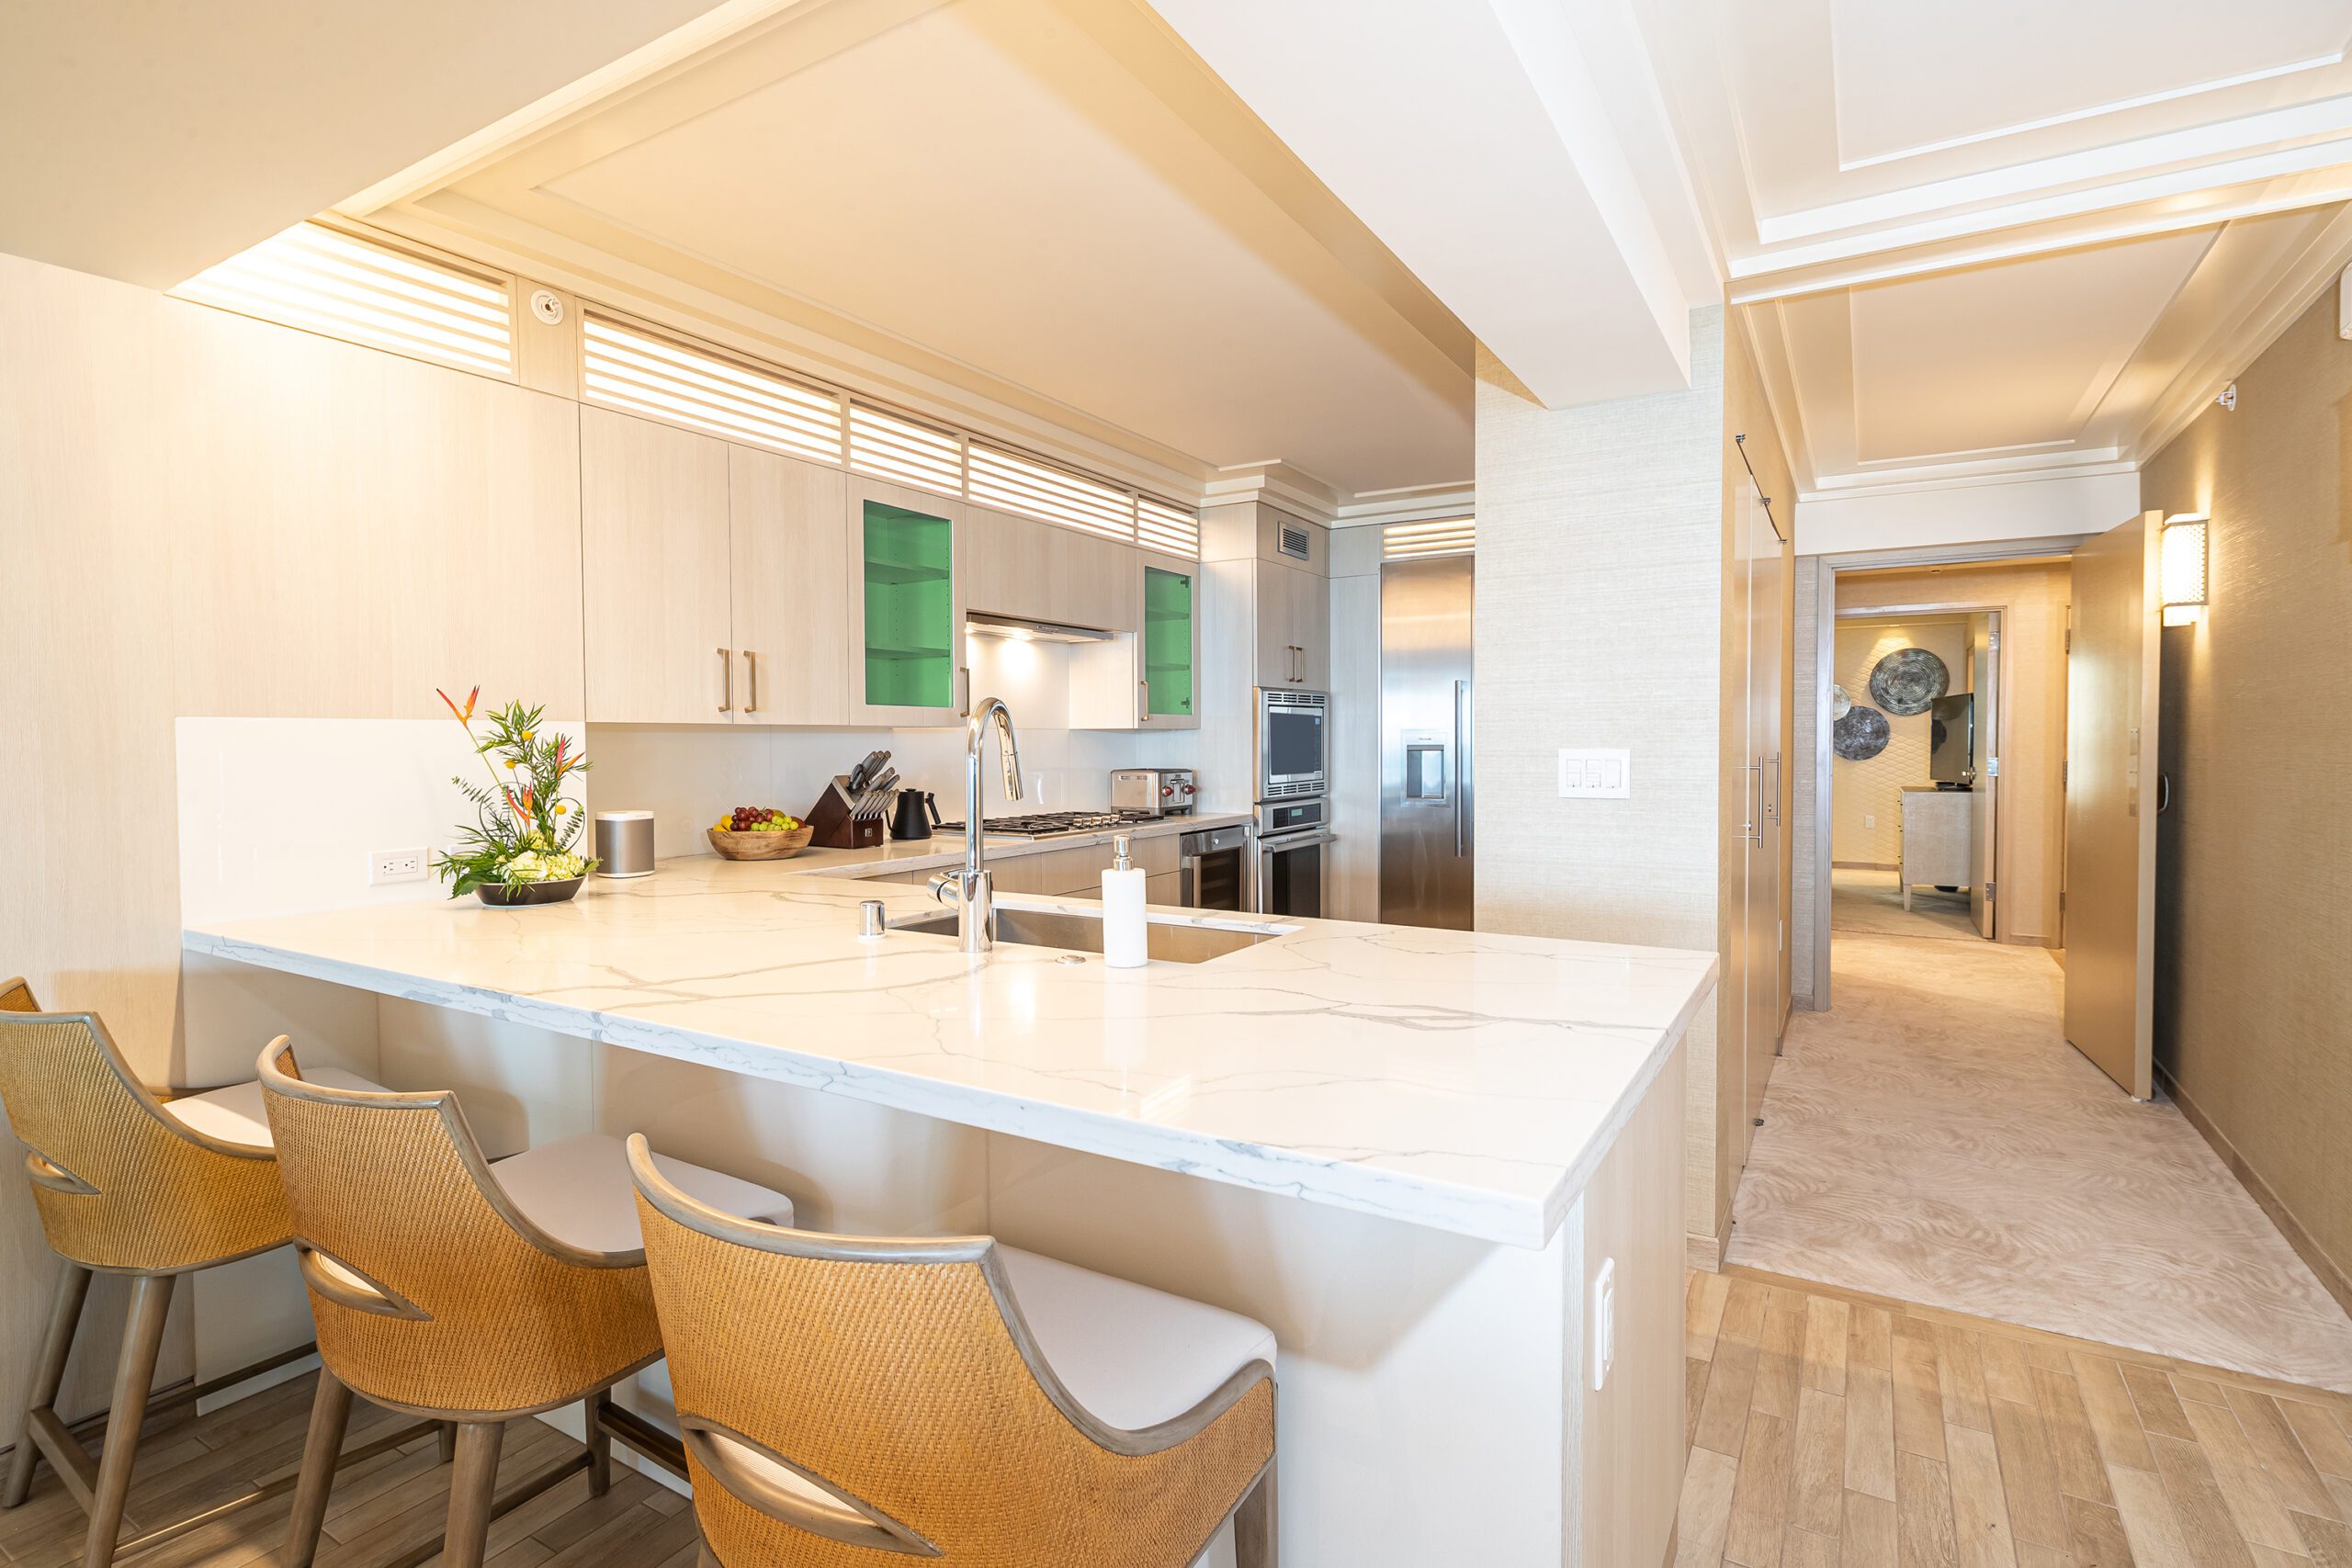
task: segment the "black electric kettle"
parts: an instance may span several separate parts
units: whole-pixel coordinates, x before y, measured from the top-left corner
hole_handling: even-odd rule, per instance
[[[932,836],[932,829],[941,824],[933,793],[902,788],[896,793],[891,835],[896,840],[926,840]]]

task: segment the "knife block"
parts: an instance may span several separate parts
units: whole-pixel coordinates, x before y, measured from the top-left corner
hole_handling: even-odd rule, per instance
[[[814,830],[813,843],[833,849],[860,849],[878,846],[886,840],[888,830],[887,812],[861,819],[852,816],[846,775],[835,775],[805,818]]]

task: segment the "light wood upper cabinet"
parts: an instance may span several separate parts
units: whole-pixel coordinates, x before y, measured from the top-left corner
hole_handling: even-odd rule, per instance
[[[964,653],[966,550],[963,545],[965,506],[960,500],[854,475],[846,480],[847,571],[843,574],[850,631],[849,722],[857,725],[931,727],[956,724],[967,699]]]
[[[735,722],[758,724],[840,725],[849,716],[851,636],[848,603],[841,589],[849,570],[849,540],[844,511],[846,480],[842,471],[751,448],[729,446],[732,639],[736,660]]]
[[[1049,593],[1057,612],[1052,618],[1073,624],[1112,630],[1140,628],[1140,551],[1126,544],[1056,527],[1048,569]]]
[[[1261,559],[1254,563],[1258,642],[1257,682],[1263,686],[1314,690],[1328,690],[1329,627],[1329,581],[1317,573]]]
[[[1137,550],[1130,545],[980,506],[966,507],[965,557],[967,573],[965,601],[968,609],[1115,631],[1138,626]]]
[[[963,551],[967,572],[964,600],[968,610],[1039,619],[1060,619],[1050,579],[1055,550],[1067,532],[1038,522],[980,506],[965,507]]]
[[[594,722],[728,723],[740,697],[740,671],[732,656],[733,572],[730,541],[729,444],[709,437],[597,408],[581,408],[582,529],[586,717]],[[487,615],[509,612],[491,603],[480,608]]]

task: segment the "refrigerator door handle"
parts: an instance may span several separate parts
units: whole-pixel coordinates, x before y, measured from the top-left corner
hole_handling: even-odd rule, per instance
[[[1453,711],[1454,790],[1454,854],[1457,859],[1465,857],[1474,847],[1475,828],[1470,812],[1472,788],[1469,682],[1458,680],[1453,682]]]

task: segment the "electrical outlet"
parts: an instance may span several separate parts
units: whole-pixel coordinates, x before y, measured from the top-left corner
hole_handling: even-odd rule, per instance
[[[1604,1388],[1614,1358],[1614,1258],[1604,1259],[1593,1281],[1590,1307],[1592,1332],[1590,1366],[1592,1390],[1599,1393]]]
[[[372,852],[368,860],[368,885],[376,886],[422,880],[426,873],[427,852],[421,848]]]

